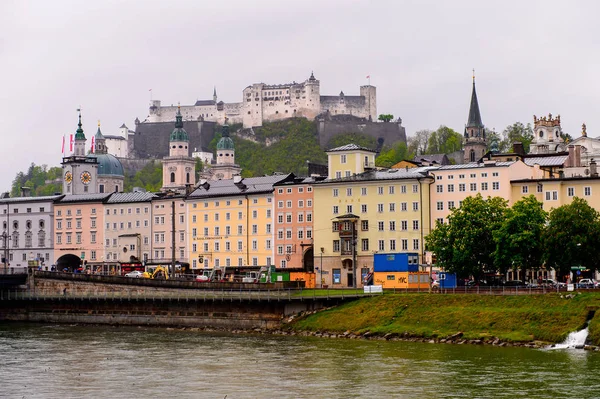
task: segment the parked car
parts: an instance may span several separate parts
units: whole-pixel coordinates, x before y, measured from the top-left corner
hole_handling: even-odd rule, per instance
[[[125,277],[136,278],[142,278],[143,276],[143,272],[139,271],[133,271],[126,274],[125,273]]]
[[[437,280],[433,280],[431,284],[432,289],[439,289],[440,287],[439,281]]]
[[[547,288],[558,288],[564,288],[566,287],[566,283],[560,282],[555,281],[557,280],[551,279],[543,279],[542,282],[542,286],[543,286]]]
[[[526,287],[526,285],[523,281],[519,280],[509,280],[504,283],[505,288],[506,287]]]
[[[587,279],[581,279],[577,284],[577,288],[586,288],[590,289],[597,288],[598,284],[598,282],[597,282],[592,279],[591,279],[585,278]]]

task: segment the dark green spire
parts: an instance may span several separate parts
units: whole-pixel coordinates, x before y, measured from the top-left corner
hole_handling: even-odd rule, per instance
[[[182,116],[180,112],[180,108],[178,105],[178,108],[176,116],[175,128],[172,132],[170,136],[170,140],[171,142],[176,141],[189,141],[189,138],[187,132],[183,129],[183,125]]]
[[[76,131],[75,140],[86,140],[83,129],[82,128],[81,116],[81,112],[78,108],[79,114],[78,128]]]
[[[481,118],[478,102],[475,85],[475,78],[473,75],[473,85],[471,101],[467,127],[483,127],[483,124]]]
[[[221,138],[217,144],[217,150],[230,150],[234,149],[234,145],[233,141],[230,137],[229,131],[229,127],[227,122],[227,118],[226,117],[224,125],[222,127]]]

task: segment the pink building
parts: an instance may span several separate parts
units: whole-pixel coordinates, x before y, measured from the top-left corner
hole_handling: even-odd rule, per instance
[[[457,165],[446,165],[429,172],[435,178],[435,182],[431,185],[430,204],[432,229],[437,221],[447,223],[447,219],[452,209],[461,206],[463,200],[470,196],[476,196],[479,192],[484,198],[491,197],[500,197],[508,200],[510,205],[521,198],[513,198],[512,193],[511,180],[533,179],[540,170],[527,165],[521,161],[499,162],[493,161],[476,162]]]
[[[296,178],[292,181],[274,184],[274,205],[275,221],[274,225],[275,247],[275,266],[279,268],[304,268],[308,271],[313,271],[314,267],[313,232],[313,193],[312,184],[317,179],[322,180],[322,178]]]
[[[91,272],[97,271],[103,265],[104,257],[104,204],[111,194],[97,194],[68,195],[54,203],[54,230],[55,234],[54,255],[58,271],[66,268],[71,272],[81,267],[87,268]]]

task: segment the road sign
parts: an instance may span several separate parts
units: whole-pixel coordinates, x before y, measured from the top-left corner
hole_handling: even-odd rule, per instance
[[[572,265],[571,270],[586,270],[586,267],[584,266],[573,266]]]

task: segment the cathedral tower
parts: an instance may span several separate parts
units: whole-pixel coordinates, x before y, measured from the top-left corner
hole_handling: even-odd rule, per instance
[[[216,180],[225,179],[231,179],[234,175],[238,175],[241,173],[241,169],[239,165],[235,164],[235,152],[233,140],[230,137],[228,123],[227,125],[227,118],[222,128],[222,136],[217,145],[216,165],[213,165],[212,170],[212,178]]]
[[[473,72],[473,84],[469,115],[467,125],[465,126],[464,137],[464,163],[475,162],[482,158],[486,151],[486,137],[485,128],[482,122],[477,97],[475,83],[475,77]]]
[[[162,190],[184,191],[188,185],[195,186],[195,161],[189,154],[189,138],[187,133],[183,128],[182,115],[178,106],[176,117],[175,128],[170,135],[169,144],[169,156],[163,158],[163,185]]]

